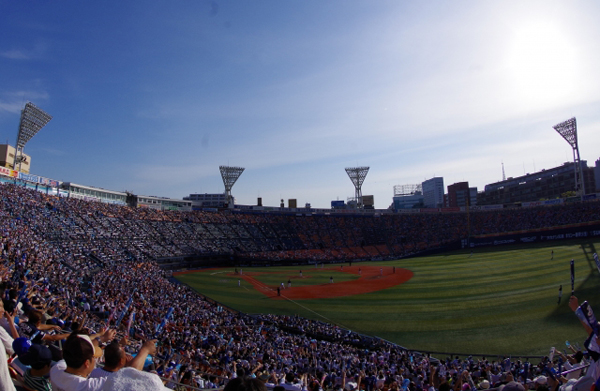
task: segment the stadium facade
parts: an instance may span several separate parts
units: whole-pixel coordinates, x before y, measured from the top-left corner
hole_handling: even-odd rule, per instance
[[[514,178],[509,178],[506,180],[486,185],[484,192],[478,193],[478,205],[511,204],[521,202],[528,202],[549,199],[564,198],[566,193],[575,191],[575,163],[571,162],[567,162],[560,166]],[[581,162],[584,182],[587,194],[595,193],[596,183],[594,169],[587,167],[587,162],[583,160]]]
[[[184,199],[182,200],[191,201],[193,210],[198,210],[204,208],[224,208],[227,203],[228,197],[226,193],[216,193],[210,194],[206,193],[202,194],[196,193],[182,198]]]
[[[7,168],[13,168],[13,166],[17,152],[13,146],[6,144],[0,144],[0,166]],[[31,158],[29,155],[23,153],[18,155],[23,156],[23,160],[20,164],[20,171],[26,174],[30,174]]]

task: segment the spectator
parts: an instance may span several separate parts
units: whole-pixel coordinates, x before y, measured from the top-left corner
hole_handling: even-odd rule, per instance
[[[18,357],[23,364],[30,366],[31,368],[27,370],[23,378],[26,386],[33,390],[40,391],[45,391],[52,390],[51,384],[47,376],[50,371],[50,368],[52,360],[52,354],[49,348],[43,345],[33,344],[29,349],[25,355]]]
[[[102,351],[97,343],[98,339],[91,340],[89,336],[76,332],[70,335],[64,343],[63,352],[64,359],[56,364],[52,369],[50,373],[51,382],[53,387],[59,390],[100,390],[106,381],[107,377],[97,378],[87,378],[95,367],[97,359],[102,356]],[[112,329],[101,337],[101,342],[107,342],[114,337],[115,333]]]

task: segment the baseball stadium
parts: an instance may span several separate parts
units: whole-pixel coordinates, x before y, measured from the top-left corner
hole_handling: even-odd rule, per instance
[[[0,1],[0,181],[0,391],[600,391],[600,71],[600,1],[496,0],[437,1],[360,0],[24,1]]]
[[[349,384],[366,389],[397,389],[401,383],[416,390],[451,384],[483,389],[503,384],[507,376],[544,379],[551,384],[550,373],[566,376],[594,363],[594,347],[582,322],[594,333],[593,307],[600,303],[600,268],[596,246],[600,245],[600,205],[595,194],[484,208],[468,207],[399,211],[362,208],[360,188],[369,167],[346,169],[356,191],[356,208],[341,212],[331,209],[241,207],[233,204],[232,187],[244,168],[220,166],[228,206],[192,210],[184,200],[166,200],[156,208],[142,205],[149,197],[109,191],[35,176],[7,168],[0,170],[3,310],[11,343],[9,365],[14,382],[20,386],[29,364],[34,369],[45,352],[49,360],[74,365],[67,354],[84,332],[96,335],[100,342],[121,339],[123,347],[105,348],[103,370],[121,369],[110,357],[120,351],[142,358],[132,360],[132,367],[160,376],[165,387],[221,388],[232,379],[258,379],[272,389],[280,382],[331,389]],[[40,109],[28,104],[24,116],[42,116]]]

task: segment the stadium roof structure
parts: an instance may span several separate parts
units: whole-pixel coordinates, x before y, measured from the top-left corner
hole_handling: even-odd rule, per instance
[[[246,168],[239,167],[223,166],[219,166],[222,178],[225,188],[225,194],[227,195],[227,199],[228,207],[232,208],[234,203],[233,196],[232,198],[231,190],[233,186],[240,176],[245,169]]]
[[[362,193],[361,187],[368,172],[371,167],[355,167],[351,168],[345,168],[346,171],[355,188],[355,197],[357,208],[361,209],[363,208]]]
[[[568,143],[572,147],[573,153],[573,158],[575,163],[574,167],[575,171],[575,189],[578,195],[585,196],[585,187],[583,177],[583,171],[581,163],[578,145],[577,128],[576,118],[575,117],[558,124],[553,127]]]
[[[423,193],[423,188],[422,184],[407,184],[405,185],[396,185],[393,187],[394,191],[394,196],[403,196],[414,195],[418,192]]]
[[[16,149],[15,158],[13,164],[13,169],[16,169],[16,165],[18,162],[20,168],[23,158],[23,150],[26,143],[42,129],[53,117],[30,102],[27,102],[21,113],[19,128],[16,145]]]

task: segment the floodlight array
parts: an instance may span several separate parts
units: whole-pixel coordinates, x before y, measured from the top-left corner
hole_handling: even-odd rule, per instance
[[[575,117],[556,125],[553,128],[574,148],[578,147],[577,146],[577,129],[576,118]]]
[[[574,116],[573,118],[558,124],[553,127],[569,144],[572,148],[573,152],[574,165],[575,189],[578,194],[582,196],[585,195],[585,186],[583,178],[583,170],[578,147],[577,126],[576,119]]]
[[[28,102],[22,111],[17,142],[17,149],[22,149],[28,141],[40,131],[53,117],[30,102]]]
[[[368,172],[370,167],[354,167],[350,168],[345,168],[346,171],[355,188],[355,197],[358,208],[362,208],[363,204],[362,203],[362,192],[361,188],[365,178]]]
[[[227,196],[228,204],[233,207],[233,198],[231,194],[231,190],[233,186],[240,176],[245,169],[241,167],[219,166],[222,178],[225,188],[225,193]]]

